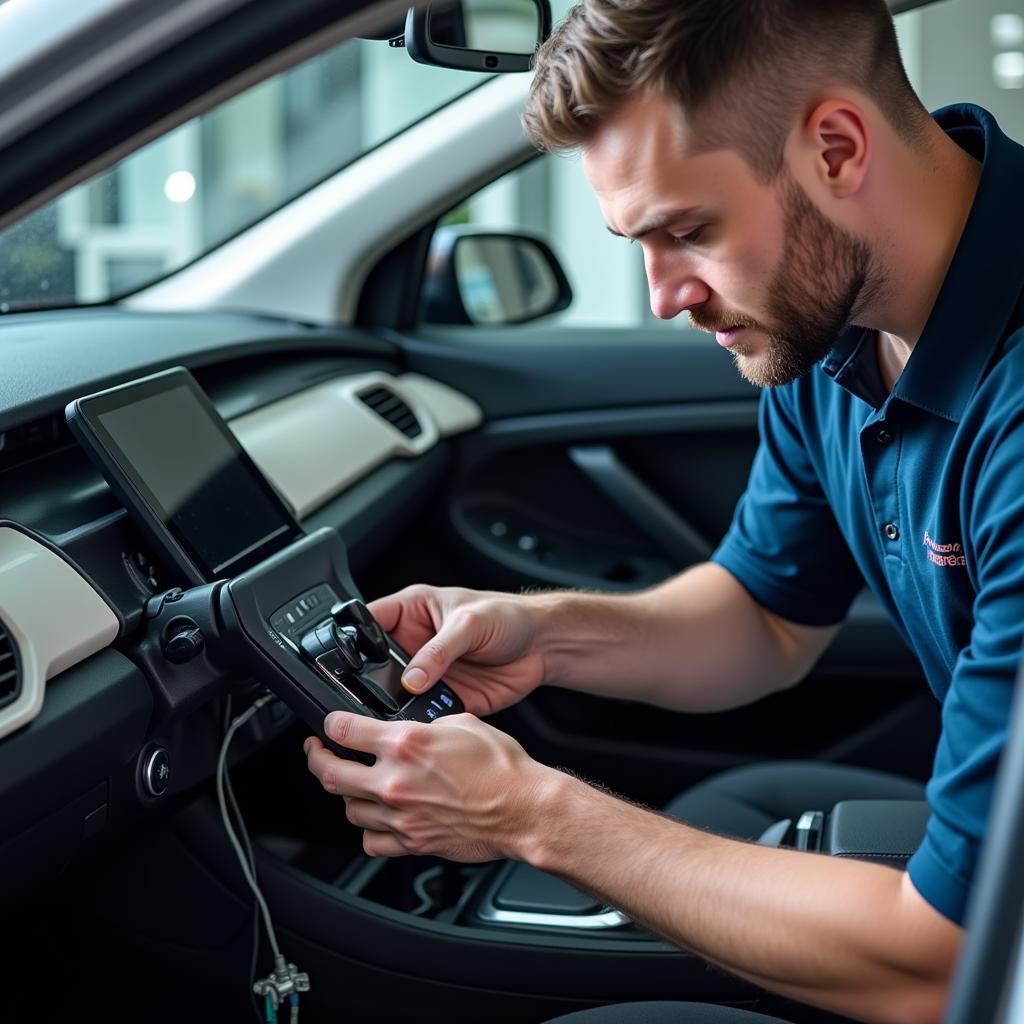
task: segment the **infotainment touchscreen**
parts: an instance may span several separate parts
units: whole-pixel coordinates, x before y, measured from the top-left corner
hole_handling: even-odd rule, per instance
[[[69,424],[124,503],[172,563],[182,570],[192,584],[233,576],[286,546],[302,534],[295,518],[234,437],[225,422],[187,369],[177,368],[71,402],[66,411]]]

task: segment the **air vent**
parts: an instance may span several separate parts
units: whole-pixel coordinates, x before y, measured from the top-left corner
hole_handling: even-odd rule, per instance
[[[396,394],[388,388],[378,387],[359,395],[360,400],[381,416],[408,438],[417,438],[422,432],[421,425],[407,404]]]
[[[0,708],[10,703],[17,697],[20,691],[20,671],[16,648],[12,637],[0,621]]]

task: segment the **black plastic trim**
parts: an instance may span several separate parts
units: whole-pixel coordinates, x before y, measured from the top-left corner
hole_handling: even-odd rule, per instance
[[[494,328],[420,326],[414,334],[382,333],[402,349],[409,369],[439,380],[471,396],[481,407],[487,420],[543,414],[670,404],[745,401],[755,404],[760,392],[739,376],[727,354],[705,336],[658,328],[630,330],[527,326]]]
[[[501,450],[534,444],[573,443],[634,436],[696,432],[757,430],[757,402],[748,400],[667,403],[604,409],[585,409],[509,417],[488,421],[478,430],[459,439],[458,444],[469,466]]]
[[[142,746],[152,710],[152,696],[146,678],[123,654],[107,648],[49,682],[42,711],[32,722],[0,742],[0,842],[16,834],[24,826],[39,819],[110,776]]]
[[[606,445],[574,445],[568,449],[569,458],[590,480],[640,531],[653,546],[669,557],[676,566],[686,566],[709,558],[713,550],[712,544],[620,460],[613,449]]]
[[[625,998],[666,998],[683,992],[714,1001],[751,999],[756,990],[743,981],[718,971],[709,972],[705,962],[652,937],[646,941],[608,936],[597,937],[470,927],[416,917],[347,893],[278,859],[256,844],[258,875],[280,931],[317,946],[323,956],[351,962],[444,986],[472,986],[473,991],[529,993],[548,998],[586,1000],[585,1005]],[[195,802],[175,823],[175,830],[194,851],[197,857],[243,900],[248,898],[231,851],[221,839],[219,817],[210,801]]]
[[[388,328],[400,331],[412,328],[418,318],[426,263],[432,237],[438,222],[435,218],[387,252],[374,266],[366,278],[361,291],[355,319],[356,324]]]

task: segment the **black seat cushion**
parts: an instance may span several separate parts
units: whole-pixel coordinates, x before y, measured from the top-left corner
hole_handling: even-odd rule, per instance
[[[797,820],[804,811],[819,810],[827,813],[840,800],[925,800],[923,783],[900,776],[867,769],[812,761],[764,762],[723,772],[694,786],[671,801],[665,809],[666,813],[681,820],[718,833],[754,841],[774,822],[787,818]]]

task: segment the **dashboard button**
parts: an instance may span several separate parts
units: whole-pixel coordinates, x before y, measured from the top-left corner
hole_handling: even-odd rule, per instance
[[[169,786],[171,770],[170,760],[168,751],[163,747],[156,747],[150,753],[143,764],[142,779],[146,794],[154,798],[162,796],[167,790]]]

